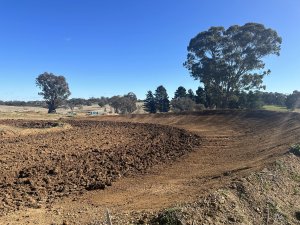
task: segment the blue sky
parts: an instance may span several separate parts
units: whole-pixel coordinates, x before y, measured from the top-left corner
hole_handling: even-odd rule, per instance
[[[242,25],[248,22],[257,22],[276,30],[283,39],[282,49],[280,57],[273,56],[266,58],[266,67],[271,69],[272,73],[264,80],[268,91],[275,91],[289,93],[296,89],[300,90],[300,0],[214,0],[208,1],[192,0],[51,0],[0,0],[0,100],[36,100],[41,99],[35,86],[35,78],[40,74],[46,71],[59,75],[64,75],[69,83],[72,97],[82,97],[86,98],[124,94],[130,91],[135,92],[140,99],[144,98],[147,90],[155,90],[158,85],[165,85],[171,98],[178,85],[195,90],[199,85],[199,81],[195,81],[190,77],[188,72],[182,65],[186,58],[187,52],[186,48],[190,39],[200,32],[206,30],[211,26],[222,26],[227,27],[235,24]]]

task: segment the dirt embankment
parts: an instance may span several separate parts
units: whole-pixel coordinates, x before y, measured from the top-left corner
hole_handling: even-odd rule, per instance
[[[66,131],[53,133],[3,138],[0,144],[0,156],[1,160],[0,169],[0,182],[1,194],[0,213],[2,214],[8,211],[29,207],[37,208],[46,203],[50,203],[57,198],[91,190],[103,189],[108,186],[119,177],[139,173],[144,173],[154,165],[169,162],[191,151],[195,146],[200,144],[200,138],[181,129],[158,125],[108,122],[76,121],[68,121],[73,129]],[[56,127],[59,123],[40,121],[36,122],[20,121],[3,121],[3,123],[18,127],[35,128],[43,128]]]
[[[154,225],[167,224],[190,225],[198,224],[213,225],[230,224],[243,225],[247,224],[252,225],[295,225],[300,224],[300,158],[292,154],[287,154],[271,164],[265,166],[263,170],[251,173],[244,177],[237,177],[221,188],[216,190],[210,189],[203,195],[194,198],[194,201],[187,203],[182,203],[165,209],[158,212],[136,212],[113,214],[113,224],[126,224],[129,220],[133,224],[145,224]]]
[[[91,122],[70,120],[66,122],[71,124],[76,132],[63,131],[58,135],[35,135],[41,139],[31,140],[27,146],[25,139],[21,139],[20,143],[7,143],[6,150],[12,145],[14,150],[8,154],[1,152],[4,161],[17,168],[14,172],[14,179],[18,180],[18,172],[26,167],[21,158],[25,156],[25,152],[36,152],[30,160],[35,161],[38,157],[42,158],[44,147],[51,164],[61,166],[61,162],[57,158],[63,158],[65,153],[73,161],[66,161],[70,164],[79,162],[80,168],[84,168],[82,164],[81,157],[91,160],[94,156],[93,149],[89,149],[92,143],[103,143],[99,147],[107,152],[118,156],[126,146],[145,146],[146,141],[155,148],[159,148],[165,138],[154,139],[151,135],[146,138],[142,134],[156,132],[158,137],[162,132],[172,141],[163,143],[172,146],[174,140],[185,140],[179,133],[183,132],[188,138],[191,133],[200,136],[201,144],[196,148],[192,141],[191,147],[194,151],[187,150],[185,156],[178,158],[177,152],[172,159],[180,159],[174,161],[157,155],[157,161],[153,160],[150,172],[139,175],[135,172],[130,176],[120,179],[104,190],[86,191],[87,185],[81,186],[82,194],[74,198],[62,198],[58,201],[53,203],[50,208],[43,208],[36,210],[24,210],[9,214],[0,219],[3,223],[12,221],[16,224],[61,224],[64,220],[72,224],[94,224],[90,221],[103,221],[102,217],[106,207],[111,209],[115,224],[125,224],[129,221],[148,221],[142,217],[148,217],[165,208],[184,207],[179,210],[179,214],[189,224],[283,224],[287,221],[296,225],[295,215],[298,195],[292,195],[292,190],[297,193],[299,171],[294,164],[297,160],[291,164],[285,161],[287,170],[280,173],[275,172],[274,167],[268,167],[280,160],[291,160],[284,155],[291,145],[300,141],[300,115],[293,113],[281,113],[262,111],[247,112],[243,111],[208,111],[200,113],[112,116],[104,116],[97,118],[90,118]],[[145,126],[144,130],[137,129],[132,133],[127,129],[122,129],[112,132],[102,133],[99,128],[92,128],[101,121],[125,122],[126,126],[139,126],[133,122]],[[53,168],[43,161],[37,168],[52,179],[52,175],[46,174]],[[47,194],[50,200],[56,196],[60,196],[60,192],[55,191]],[[169,131],[160,131],[157,124],[166,125]],[[76,158],[68,154],[69,151],[83,154]],[[147,148],[138,148],[143,150],[139,153],[139,158],[147,153]],[[98,141],[102,138],[112,140],[106,145],[105,141]],[[185,149],[188,141],[184,141],[181,146]],[[84,172],[92,177],[91,169]],[[93,134],[86,137],[85,132],[90,132]],[[53,143],[49,146],[43,147],[44,144]],[[260,172],[265,168],[269,168],[266,172]],[[83,125],[76,129],[77,123]],[[18,223],[20,217],[24,222]],[[33,169],[30,173],[38,173]],[[162,147],[158,152],[165,151]],[[9,154],[13,157],[5,158]],[[96,163],[91,165],[97,168]],[[155,167],[158,162],[161,166]],[[115,159],[120,162],[120,157]],[[64,142],[64,138],[70,141]],[[293,171],[294,176],[289,175]],[[68,186],[65,182],[62,186]],[[59,184],[51,187],[59,187]],[[287,204],[283,203],[286,198]]]

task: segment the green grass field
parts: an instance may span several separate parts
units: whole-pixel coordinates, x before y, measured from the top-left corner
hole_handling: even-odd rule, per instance
[[[265,110],[275,111],[282,112],[286,112],[289,110],[285,107],[273,105],[264,105],[262,108]]]

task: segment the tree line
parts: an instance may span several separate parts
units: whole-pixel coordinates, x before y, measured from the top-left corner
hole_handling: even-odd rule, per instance
[[[187,48],[188,53],[187,58],[183,65],[194,79],[200,81],[200,85],[195,94],[190,88],[188,91],[180,85],[174,94],[174,98],[170,101],[166,89],[161,85],[153,92],[147,91],[144,107],[146,111],[151,113],[162,112],[167,112],[171,109],[174,111],[191,111],[205,108],[212,109],[243,109],[248,108],[252,109],[259,108],[264,104],[284,106],[290,109],[294,109],[299,107],[299,92],[295,91],[289,95],[278,93],[262,92],[261,90],[267,88],[263,84],[264,77],[270,74],[270,70],[265,68],[265,64],[263,60],[266,56],[273,55],[279,56],[281,48],[282,39],[274,29],[266,28],[263,24],[255,23],[247,23],[241,26],[235,24],[226,29],[222,26],[216,27],[211,27],[207,30],[199,33],[191,39]],[[68,84],[63,76],[57,76],[51,73],[42,73],[36,80],[36,84],[41,90],[40,95],[42,95],[49,110],[49,113],[54,112],[57,107],[65,102],[71,107],[78,105],[87,105],[96,103],[100,106],[108,104],[114,108],[117,113],[132,113],[136,108],[136,104],[137,99],[135,94],[131,92],[122,96],[114,96],[110,98],[101,97],[100,99],[95,98],[86,100],[82,99],[68,99],[71,94]]]
[[[171,109],[173,112],[196,111],[206,109],[212,109],[211,98],[210,93],[206,91],[203,87],[199,87],[195,92],[191,89],[187,89],[180,85],[175,92],[173,99],[169,100],[169,96],[165,87],[161,85],[154,92],[150,91],[147,92],[144,102],[144,107],[145,111],[150,113],[165,112],[169,112]],[[291,94],[286,94],[275,92],[249,91],[250,92],[237,92],[229,99],[228,106],[229,109],[258,109],[265,105],[273,105],[285,107],[291,110],[293,110],[300,107],[300,92],[296,90]],[[59,106],[69,108],[72,110],[76,107],[89,106],[97,104],[101,107],[108,105],[112,107],[116,113],[125,114],[134,112],[137,108],[136,103],[139,101],[133,92],[129,92],[128,94],[109,97],[103,97],[97,98],[93,97],[88,99],[81,98],[61,99],[55,103],[55,109]],[[49,101],[0,101],[0,105],[15,106],[26,106],[50,108],[47,103],[52,101],[48,100]],[[51,79],[47,82],[52,82],[57,76],[52,74]],[[55,92],[55,89],[50,89],[47,91],[51,92]],[[52,96],[50,93],[46,96]],[[48,86],[52,86],[49,83]]]
[[[103,107],[106,105],[108,105],[112,107],[116,113],[123,113],[121,114],[131,113],[137,109],[136,104],[138,100],[136,96],[133,92],[129,92],[128,94],[122,95],[118,95],[110,97],[103,97],[97,98],[93,97],[88,99],[78,98],[73,98],[69,100],[66,101],[66,106],[70,107],[72,110],[76,107],[96,105],[99,105],[99,107]]]
[[[37,107],[47,107],[46,103],[43,101],[20,101],[16,100],[10,101],[4,101],[0,100],[0,105],[11,106],[16,106]]]
[[[154,94],[150,90],[146,95],[144,107],[146,111],[150,113],[163,112],[167,112],[171,109],[175,112],[202,110],[205,109],[213,109],[211,103],[212,101],[210,93],[205,91],[204,87],[198,87],[195,94],[190,88],[188,91],[182,86],[178,87],[174,94],[174,98],[169,102],[167,91],[163,86],[159,86],[156,90]],[[289,95],[275,92],[250,91],[248,92],[242,91],[244,92],[237,92],[229,99],[227,107],[229,109],[259,109],[266,105],[274,105],[279,106],[286,107],[291,110],[293,110],[300,107],[300,92],[296,91]],[[161,104],[162,101],[165,104]]]

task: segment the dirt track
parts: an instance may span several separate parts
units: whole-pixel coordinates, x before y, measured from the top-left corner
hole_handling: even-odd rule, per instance
[[[107,189],[84,193],[73,201],[75,197],[69,198],[64,198],[51,206],[54,211],[49,211],[43,208],[38,210],[19,212],[2,217],[0,221],[13,221],[18,218],[30,215],[29,222],[40,221],[46,224],[50,221],[62,221],[62,216],[54,214],[58,209],[65,215],[84,209],[84,213],[79,216],[75,214],[66,218],[82,224],[94,217],[96,213],[102,213],[105,206],[120,212],[136,210],[155,210],[171,206],[179,202],[185,202],[192,201],[195,197],[203,194],[207,189],[220,187],[230,181],[246,175],[263,167],[268,163],[272,162],[285,153],[290,145],[300,141],[300,115],[291,113],[257,112],[230,112],[209,112],[189,114],[176,114],[138,115],[111,117],[98,117],[102,120],[125,121],[169,125],[187,130],[201,137],[201,145],[188,154],[171,164],[172,160],[165,164],[152,167],[150,173],[120,179]],[[134,140],[129,138],[127,144],[132,144],[140,132],[135,132]],[[126,135],[126,132],[121,132],[117,136],[118,140],[120,135]],[[79,120],[70,123],[81,123]],[[72,146],[66,146],[67,150]],[[182,154],[173,156],[176,158]]]
[[[230,180],[235,179],[261,169],[267,164],[273,162],[288,151],[290,145],[299,142],[300,138],[300,115],[295,113],[280,113],[264,111],[248,112],[236,112],[234,111],[222,112],[209,112],[177,115],[160,114],[154,115],[135,115],[120,117],[114,117],[113,121],[132,121],[136,122],[166,124],[185,129],[194,133],[201,137],[201,146],[184,158],[172,165],[166,166],[162,169],[158,169],[154,175],[138,178],[143,187],[134,185],[136,178],[120,181],[120,188],[116,194],[113,190],[108,190],[103,195],[95,196],[106,199],[113,206],[117,201],[120,205],[127,201],[126,208],[131,210],[140,209],[156,209],[169,206],[176,203],[192,200],[196,196],[205,193],[207,189],[219,187]],[[102,117],[102,120],[111,120],[111,117]]]

